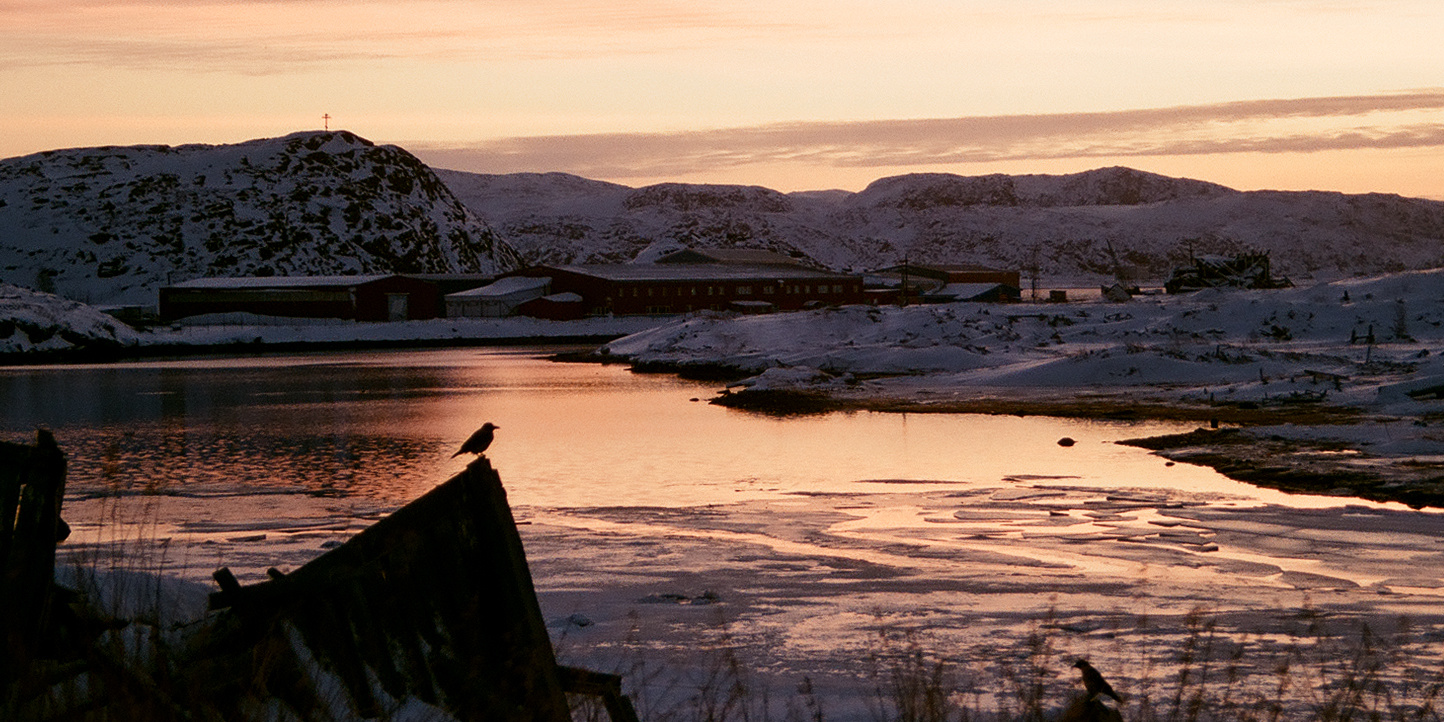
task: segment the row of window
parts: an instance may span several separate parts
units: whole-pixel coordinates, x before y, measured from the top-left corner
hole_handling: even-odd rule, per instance
[[[665,297],[671,295],[679,296],[726,295],[727,286],[706,286],[702,292],[695,286],[674,289],[664,286],[659,288],[647,287],[645,295],[650,297],[656,295]],[[784,285],[782,289],[785,294],[813,294],[815,286],[808,284]],[[844,294],[844,286],[840,284],[818,284],[815,288],[817,294]],[[754,287],[750,285],[739,285],[734,287],[733,295],[745,296],[753,294]],[[761,295],[774,295],[778,289],[775,285],[761,286]],[[615,295],[619,298],[629,295],[626,288],[618,288]],[[632,297],[640,297],[640,288],[632,287],[629,292]],[[853,292],[859,292],[858,288],[854,285]]]

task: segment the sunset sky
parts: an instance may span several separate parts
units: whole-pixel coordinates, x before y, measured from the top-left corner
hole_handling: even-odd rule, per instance
[[[784,190],[862,187],[878,177],[908,172],[1059,173],[1116,165],[1219,182],[1233,187],[1385,192],[1444,199],[1444,3],[1439,0],[737,0],[98,0],[0,0],[0,158],[75,146],[233,142],[322,127],[323,119],[377,142],[399,144],[436,166],[483,172],[562,171],[633,185],[669,180],[758,184]]]

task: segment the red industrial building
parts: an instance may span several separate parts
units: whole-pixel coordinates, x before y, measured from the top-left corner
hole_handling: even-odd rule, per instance
[[[240,312],[260,315],[302,318],[334,318],[367,321],[415,320],[437,318],[439,307],[436,285],[427,281],[398,275],[352,275],[348,276],[285,276],[230,278],[202,278],[160,288],[159,314],[166,321],[197,315]]]
[[[551,294],[576,293],[586,316],[609,315],[677,314],[703,310],[796,310],[826,305],[863,303],[862,276],[836,273],[789,263],[701,262],[661,262],[653,264],[613,264],[541,266],[514,272],[512,276],[549,277]]]

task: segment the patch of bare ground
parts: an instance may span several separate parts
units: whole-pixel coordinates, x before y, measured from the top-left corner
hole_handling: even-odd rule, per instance
[[[1318,425],[1351,423],[1361,418],[1360,412],[1349,407],[1317,405],[1194,404],[1124,395],[1017,394],[1008,396],[986,395],[955,397],[946,399],[905,397],[851,396],[818,391],[779,389],[745,390],[725,392],[710,402],[725,407],[778,415],[835,411],[866,411],[912,413],[975,413],[979,414],[1125,420],[1166,420],[1243,425],[1261,425],[1287,423]]]
[[[1291,439],[1255,432],[1245,428],[1199,429],[1188,433],[1128,440],[1119,443],[1150,449],[1171,460],[1208,466],[1231,478],[1261,486],[1294,492],[1357,497],[1377,501],[1401,502],[1415,508],[1444,507],[1444,464],[1409,457],[1395,458],[1373,456],[1344,442],[1313,439]]]

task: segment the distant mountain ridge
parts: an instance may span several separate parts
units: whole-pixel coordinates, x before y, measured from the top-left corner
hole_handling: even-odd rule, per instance
[[[1278,274],[1324,279],[1444,266],[1444,203],[1382,194],[1352,195],[1327,192],[1237,191],[1220,185],[1114,167],[1066,175],[957,175],[925,172],[879,179],[859,192],[835,190],[786,193],[757,186],[666,183],[637,188],[560,173],[481,174],[431,169],[400,147],[377,145],[345,131],[301,133],[231,145],[139,146],[60,150],[0,160],[0,281],[92,302],[153,304],[161,284],[202,276],[434,272],[498,273],[527,264],[631,261],[677,247],[766,249],[839,270],[860,271],[899,263],[969,263],[1016,269],[1047,283],[1112,279],[1160,283],[1192,254],[1269,250]]]
[[[96,303],[155,303],[155,289],[169,281],[205,276],[426,272],[499,272],[516,267],[521,259],[453,196],[432,170],[400,147],[378,146],[347,131],[304,133],[231,145],[136,146],[58,150],[0,161],[0,280]]]
[[[970,177],[932,172],[881,178],[862,190],[783,193],[761,187],[670,183],[634,188],[557,173],[491,175],[438,170],[438,175],[531,263],[626,261],[647,247],[666,243],[704,247],[757,247],[809,258],[834,268],[860,270],[902,262],[973,263],[1037,271],[1046,278],[1097,280],[1116,276],[1161,283],[1172,268],[1186,262],[1190,254],[1269,250],[1279,273],[1328,278],[1444,266],[1444,203],[1382,194],[1355,195],[1327,192],[1238,191],[1216,184],[1116,167],[1065,175],[993,175]]]

